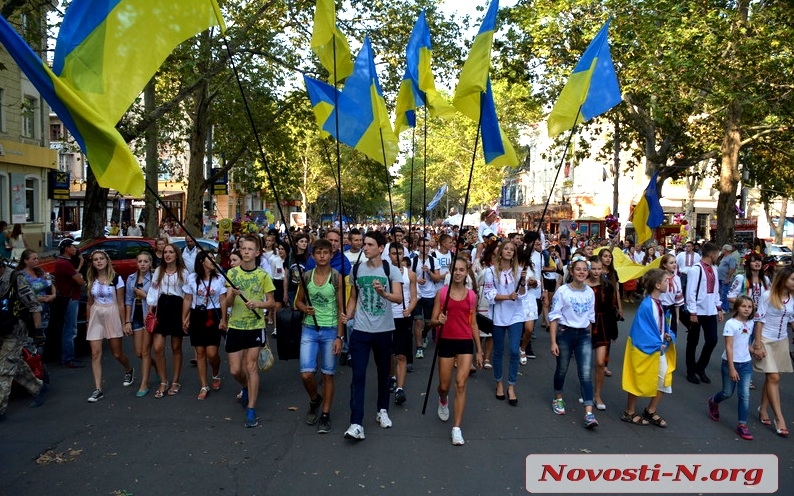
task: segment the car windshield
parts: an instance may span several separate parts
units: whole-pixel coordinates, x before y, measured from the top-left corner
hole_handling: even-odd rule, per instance
[[[791,253],[791,251],[787,246],[783,245],[773,245],[773,249],[779,251],[786,253]]]

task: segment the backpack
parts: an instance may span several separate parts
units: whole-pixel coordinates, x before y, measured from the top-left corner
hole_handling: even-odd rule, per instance
[[[331,275],[332,275],[331,279],[335,292],[338,291],[340,274],[337,270],[332,268],[331,271]],[[306,288],[308,288],[308,285],[313,275],[314,269],[307,270],[303,274],[303,280]]]
[[[4,336],[10,334],[20,319],[19,304],[16,278],[13,273],[9,281],[9,285],[4,295],[0,296],[0,335]],[[5,270],[11,270],[9,267]]]
[[[382,263],[383,270],[388,281],[389,280],[390,289],[391,291],[390,268],[391,263],[386,262]],[[357,276],[359,267],[361,264],[361,262],[357,262],[353,265],[352,274],[353,285],[357,285]]]
[[[435,270],[435,258],[433,255],[429,255],[426,260],[429,260],[430,270],[431,272]],[[418,266],[419,259],[420,257],[418,256],[413,258],[411,262],[412,266],[412,271],[416,273]]]

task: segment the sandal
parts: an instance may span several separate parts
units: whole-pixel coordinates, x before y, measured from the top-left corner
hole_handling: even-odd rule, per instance
[[[160,386],[156,392],[155,391],[154,397],[159,399],[163,397],[169,385],[167,382],[162,382],[161,381]]]
[[[757,410],[758,412],[759,418],[759,422],[764,425],[771,425],[771,421],[769,417],[765,418],[762,417],[762,413],[760,405]]]
[[[203,386],[198,394],[197,399],[200,400],[204,400],[207,396],[209,393],[210,389],[211,388],[207,386]]]
[[[216,376],[212,376],[212,390],[216,391],[220,390],[222,382],[222,379],[220,375]]]
[[[667,422],[656,412],[651,413],[645,408],[643,414],[643,418],[648,421],[652,424],[658,427],[663,428],[667,428]]]
[[[167,393],[169,396],[173,396],[178,394],[181,388],[181,384],[176,382],[173,382],[171,386]]]
[[[604,371],[604,376],[607,377],[612,377],[613,374],[611,370],[607,368]]]
[[[636,412],[631,413],[624,411],[620,419],[621,421],[633,424],[634,425],[649,425],[649,422]]]

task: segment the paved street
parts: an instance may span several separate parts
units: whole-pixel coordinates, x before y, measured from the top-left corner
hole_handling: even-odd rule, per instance
[[[350,368],[342,367],[337,378],[338,391],[332,414],[333,427],[330,435],[317,435],[315,426],[305,426],[304,417],[308,402],[299,378],[297,361],[277,362],[273,370],[263,374],[258,409],[260,427],[243,429],[244,411],[234,399],[237,389],[223,364],[224,387],[202,402],[195,400],[199,387],[195,369],[186,364],[179,396],[135,398],[136,387],[122,388],[122,369],[105,350],[105,398],[95,405],[85,402],[92,389],[91,369],[71,370],[51,365],[52,389],[43,408],[27,409],[28,399],[12,399],[6,421],[0,424],[0,495],[205,495],[322,494],[326,495],[525,494],[524,462],[527,454],[625,454],[740,454],[771,453],[779,456],[780,494],[789,494],[794,485],[794,439],[781,439],[752,413],[748,425],[756,440],[742,441],[733,431],[736,424],[736,398],[722,404],[722,422],[713,422],[707,416],[706,399],[720,388],[719,359],[723,342],[714,353],[709,371],[712,385],[691,385],[677,370],[671,395],[664,398],[659,409],[671,426],[666,429],[632,426],[619,421],[626,399],[620,385],[623,345],[634,308],[630,308],[617,345],[612,350],[614,376],[605,380],[606,412],[596,412],[601,425],[593,432],[582,428],[583,407],[578,404],[578,381],[572,364],[566,383],[567,416],[555,416],[550,409],[554,361],[549,352],[549,335],[541,329],[533,346],[539,357],[520,369],[517,408],[494,399],[492,375],[483,371],[472,376],[463,428],[466,446],[452,447],[449,437],[451,423],[443,423],[436,417],[437,395],[432,392],[426,416],[420,413],[431,360],[415,360],[416,372],[408,375],[408,403],[389,410],[395,427],[384,431],[375,422],[374,364],[370,363],[367,395],[366,440],[357,443],[342,439],[348,424]],[[794,429],[794,375],[785,375],[782,381],[783,409]],[[751,413],[759,405],[760,389],[752,390]],[[684,339],[678,348],[679,367],[683,365]],[[762,385],[762,374],[755,374],[755,384]],[[131,354],[132,342],[126,339],[125,348]],[[193,354],[186,345],[186,358]],[[149,385],[154,391],[156,376]]]

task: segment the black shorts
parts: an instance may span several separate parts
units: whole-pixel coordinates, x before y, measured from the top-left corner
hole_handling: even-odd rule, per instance
[[[555,279],[546,279],[544,276],[543,281],[543,287],[546,291],[550,292],[554,292],[556,289],[557,284],[557,280]]]
[[[265,342],[265,331],[261,329],[257,330],[245,330],[230,328],[227,333],[225,348],[226,353],[232,353],[253,348],[259,348],[263,346]]]
[[[284,279],[278,280],[273,279],[273,283],[275,287],[274,295],[274,299],[276,303],[283,303],[284,295]],[[291,300],[290,305],[294,303]]]
[[[423,320],[428,321],[432,318],[432,314],[435,301],[435,298],[419,298],[419,299],[413,313],[414,320]]]
[[[393,354],[408,356],[413,352],[413,340],[412,323],[413,321],[410,317],[394,318],[395,330],[393,333]]]
[[[469,339],[447,339],[441,338],[437,344],[439,358],[453,358],[458,355],[465,354],[473,355],[474,349],[473,340]]]

